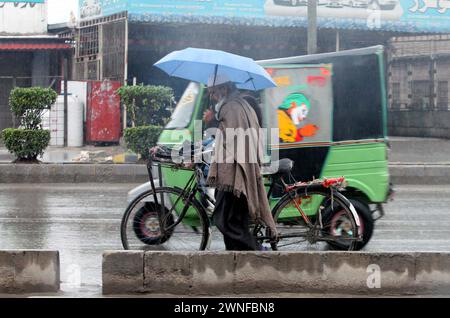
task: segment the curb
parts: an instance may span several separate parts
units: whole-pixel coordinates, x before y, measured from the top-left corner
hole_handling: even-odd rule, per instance
[[[0,164],[0,183],[143,183],[148,181],[147,169],[145,165],[127,164],[41,164],[37,165],[15,164]]]
[[[47,251],[41,250],[37,251],[29,250],[12,250],[10,251],[0,251],[0,293],[11,294],[45,293],[56,292],[60,291],[60,272],[59,251]]]
[[[205,295],[210,296],[227,294],[304,293],[335,293],[369,295],[450,295],[450,253],[372,253],[350,252],[197,252],[191,253],[110,251],[103,254],[103,295],[141,294]]]
[[[147,170],[145,165],[135,164],[42,164],[38,165],[12,164],[0,164],[0,183],[143,183],[148,182]],[[390,164],[389,167],[391,182],[395,184],[427,184],[431,185],[450,184],[450,164]]]
[[[394,184],[412,184],[435,185],[439,185],[450,184],[450,164],[389,164],[390,181]]]

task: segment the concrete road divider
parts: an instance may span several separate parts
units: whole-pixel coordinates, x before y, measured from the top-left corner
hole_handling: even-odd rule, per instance
[[[38,293],[58,292],[60,288],[60,272],[59,251],[54,251],[32,250],[14,251],[0,251],[0,293],[13,294]]]
[[[143,183],[148,181],[148,176],[146,166],[139,164],[42,164],[38,165],[14,164],[0,164],[0,183],[110,183]],[[395,184],[429,184],[433,185],[446,184],[450,184],[450,164],[390,164],[391,181]]]
[[[450,295],[450,253],[373,253],[351,252],[187,252],[105,252],[103,256],[103,294],[139,294],[144,293],[157,294],[194,295],[253,294],[266,293],[270,294],[283,293],[335,293],[369,295]]]
[[[41,164],[37,165],[17,164],[0,164],[0,183],[142,183],[148,181],[148,177],[147,170],[145,165],[128,164]]]

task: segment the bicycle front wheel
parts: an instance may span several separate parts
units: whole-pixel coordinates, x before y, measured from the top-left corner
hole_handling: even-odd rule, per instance
[[[351,210],[351,203],[341,194],[331,189],[322,188],[322,189],[309,190],[301,189],[294,193],[289,193],[281,198],[277,205],[273,208],[273,214],[279,236],[279,241],[271,243],[272,250],[327,250],[331,249],[346,250],[350,251],[355,249],[359,239],[357,222],[354,215]]]
[[[162,187],[156,189],[157,203],[154,202],[154,194],[152,190],[146,191],[131,202],[127,208],[123,216],[121,226],[121,237],[123,248],[127,250],[141,250],[184,251],[203,250],[207,248],[210,234],[209,229],[209,220],[204,210],[195,200],[189,201],[183,195],[183,190],[176,188]],[[187,210],[184,216],[181,213],[186,206]]]

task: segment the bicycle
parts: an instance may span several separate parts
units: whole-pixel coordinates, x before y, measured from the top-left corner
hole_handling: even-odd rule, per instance
[[[134,199],[127,208],[122,219],[121,228],[121,238],[124,249],[165,250],[204,250],[209,248],[211,235],[211,219],[207,212],[212,210],[215,200],[206,187],[204,169],[206,161],[189,165],[173,162],[168,149],[159,148],[148,162],[147,167],[151,188]],[[270,244],[273,251],[287,248],[304,249],[301,244],[306,243],[308,248],[312,246],[319,247],[319,243],[324,243],[329,247],[340,250],[353,250],[362,239],[359,234],[359,218],[353,206],[339,190],[345,186],[345,178],[338,178],[288,183],[293,179],[292,174],[293,162],[287,158],[279,161],[278,169],[267,174],[269,188],[268,193],[269,199],[276,189],[282,189],[283,194],[272,210],[278,233],[276,237],[263,225],[253,224],[251,228],[254,236],[260,245]],[[161,187],[162,168],[177,170],[185,170],[192,174],[184,187]],[[159,187],[155,186],[153,175],[153,166],[157,166],[160,183]]]

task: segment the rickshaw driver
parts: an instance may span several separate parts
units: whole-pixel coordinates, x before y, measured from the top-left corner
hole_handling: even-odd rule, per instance
[[[214,223],[224,236],[224,242],[227,250],[241,251],[246,250],[262,250],[251,233],[249,227],[250,219],[254,222],[261,223],[268,227],[273,235],[276,236],[276,227],[271,213],[260,170],[260,159],[257,163],[247,162],[239,162],[236,149],[233,145],[232,151],[226,136],[227,129],[260,129],[258,117],[254,109],[239,93],[234,83],[230,82],[226,76],[219,75],[208,82],[208,89],[212,101],[216,103],[214,107],[215,118],[218,122],[219,136],[216,140],[215,151],[208,175],[207,184],[211,187],[216,188],[216,204],[213,216]],[[253,153],[257,154],[260,146],[259,140],[254,142],[249,141],[239,152],[251,151],[250,147],[254,148]],[[232,157],[233,161],[219,157],[225,153]],[[211,112],[207,111],[204,117],[205,121],[211,118]],[[224,149],[218,152],[217,149]]]

